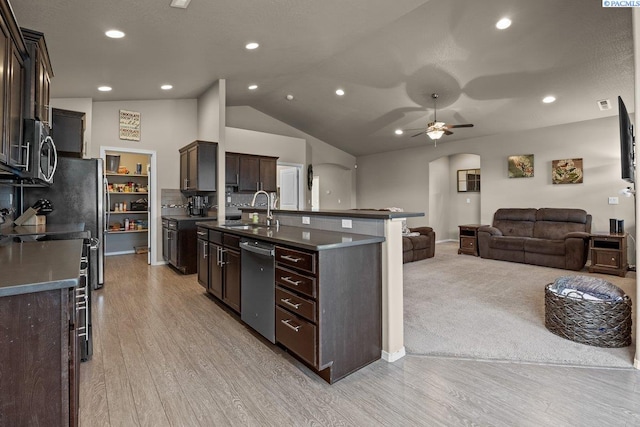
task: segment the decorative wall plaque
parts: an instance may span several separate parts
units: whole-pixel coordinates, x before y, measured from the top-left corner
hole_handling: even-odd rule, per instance
[[[125,140],[140,141],[140,128],[141,120],[140,113],[131,111],[123,110],[119,110],[119,139]]]

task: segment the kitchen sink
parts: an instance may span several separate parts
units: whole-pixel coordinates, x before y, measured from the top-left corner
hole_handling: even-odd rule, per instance
[[[248,224],[244,223],[246,224],[224,224],[224,227],[243,230],[255,230],[263,228],[261,225],[257,224]]]

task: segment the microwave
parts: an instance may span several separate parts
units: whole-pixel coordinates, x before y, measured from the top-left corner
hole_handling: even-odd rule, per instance
[[[57,150],[48,127],[40,121],[31,119],[25,119],[23,136],[26,152],[25,173],[26,177],[40,183],[49,184],[53,184],[53,179],[57,166]]]

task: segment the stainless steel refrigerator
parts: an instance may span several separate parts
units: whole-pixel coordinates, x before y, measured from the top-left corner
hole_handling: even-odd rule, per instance
[[[24,207],[30,207],[40,199],[48,199],[53,207],[53,211],[47,215],[46,220],[47,224],[58,224],[85,223],[85,231],[90,231],[91,237],[99,240],[96,256],[90,256],[90,272],[91,288],[97,289],[103,286],[104,281],[105,192],[102,159],[84,159],[65,157],[59,157],[53,184],[49,187],[35,188],[24,188]]]

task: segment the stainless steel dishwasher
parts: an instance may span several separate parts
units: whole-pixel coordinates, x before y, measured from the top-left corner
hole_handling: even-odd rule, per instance
[[[242,239],[240,244],[241,252],[241,319],[247,324],[271,342],[275,344],[275,249],[274,245],[261,241]]]

